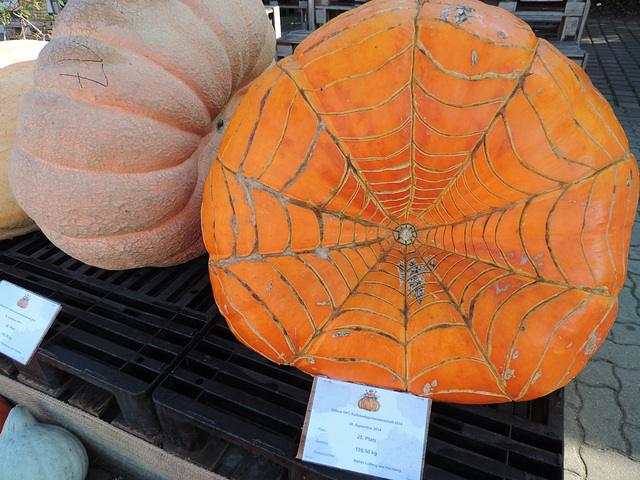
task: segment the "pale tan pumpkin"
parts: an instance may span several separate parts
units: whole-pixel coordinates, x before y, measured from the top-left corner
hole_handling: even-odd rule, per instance
[[[10,179],[16,198],[52,242],[74,258],[102,268],[113,269],[179,264],[204,253],[200,224],[200,208],[203,185],[211,160],[194,154],[202,140],[220,141],[214,133],[217,118],[237,90],[248,84],[272,62],[275,45],[274,34],[260,0],[125,0],[116,2],[78,0],[69,4],[56,19],[51,44],[43,51],[35,70],[35,87],[25,96],[18,125],[18,138],[10,164]]]
[[[0,42],[0,106],[0,166],[0,239],[12,238],[36,230],[37,226],[20,207],[14,197],[9,185],[8,166],[11,148],[16,138],[16,122],[21,102],[24,95],[33,85],[33,69],[35,61],[46,42],[31,40],[11,40]]]

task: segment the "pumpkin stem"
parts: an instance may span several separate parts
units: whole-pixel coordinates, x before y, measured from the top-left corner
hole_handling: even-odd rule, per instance
[[[30,428],[38,423],[27,408],[26,406],[18,405],[12,408],[7,417],[1,433],[0,435],[10,432],[15,432]]]

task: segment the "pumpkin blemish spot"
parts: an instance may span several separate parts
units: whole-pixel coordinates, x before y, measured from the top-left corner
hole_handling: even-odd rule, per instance
[[[407,289],[412,295],[414,299],[418,301],[419,305],[422,305],[422,299],[425,295],[426,291],[424,287],[426,280],[426,275],[430,274],[426,265],[419,263],[414,259],[410,259],[408,262],[408,267],[405,273],[405,265],[404,261],[400,261],[398,265],[398,270],[400,281],[400,287],[404,283],[403,279],[406,274],[407,281]]]
[[[349,332],[337,332],[332,335],[332,338],[335,338],[333,339],[340,337],[347,336],[351,336],[351,333]]]
[[[437,380],[435,380],[430,383],[428,383],[424,386],[423,390],[425,394],[428,394],[432,392],[433,390],[438,384]]]
[[[596,337],[593,333],[589,338],[589,340],[585,349],[585,353],[586,355],[590,355],[596,350],[597,346],[597,339]]]

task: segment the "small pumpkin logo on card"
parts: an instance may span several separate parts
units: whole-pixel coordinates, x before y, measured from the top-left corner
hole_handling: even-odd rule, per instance
[[[370,389],[365,391],[365,392],[358,402],[358,408],[369,411],[374,412],[378,411],[380,408],[380,403],[376,394],[376,391]]]
[[[30,294],[29,296],[29,294],[25,294],[19,301],[18,299],[17,306],[24,309],[29,305]]]

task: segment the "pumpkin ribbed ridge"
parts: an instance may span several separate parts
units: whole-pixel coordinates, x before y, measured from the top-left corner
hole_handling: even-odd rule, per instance
[[[211,160],[194,155],[202,139],[219,143],[221,136],[208,136],[214,123],[234,94],[257,76],[274,59],[274,34],[261,2],[254,0],[231,2],[220,0],[181,1],[171,0],[104,2],[97,0],[79,0],[68,5],[56,19],[52,40],[38,59],[34,74],[35,86],[25,95],[19,119],[17,140],[10,162],[10,183],[19,205],[32,217],[48,238],[72,257],[102,268],[115,269],[179,264],[205,253],[199,226],[203,181]]]
[[[206,181],[203,208],[204,239],[210,255],[210,273],[215,299],[237,338],[273,361],[338,379],[403,390],[448,402],[485,403],[535,399],[561,387],[577,374],[604,339],[617,314],[617,295],[625,280],[629,242],[638,195],[638,169],[622,129],[608,104],[581,69],[509,12],[471,0],[444,2],[373,0],[327,24],[303,41],[293,54],[256,80],[234,115]]]
[[[82,480],[87,476],[89,460],[86,451],[82,443],[73,433],[62,427],[55,425],[41,424],[35,420],[26,407],[18,406],[12,409],[10,413],[0,436],[0,478],[15,480]]]
[[[35,60],[47,42],[32,40],[9,40],[0,42],[0,103],[2,107],[0,111],[0,240],[22,235],[37,230],[37,226],[18,205],[9,184],[9,162],[11,149],[16,139],[16,123],[21,102],[25,94],[33,85],[33,71]]]

